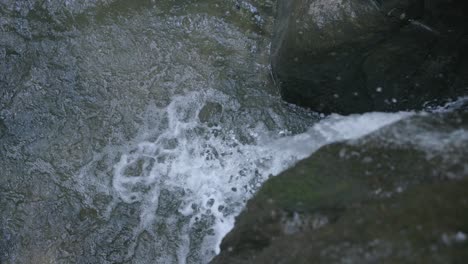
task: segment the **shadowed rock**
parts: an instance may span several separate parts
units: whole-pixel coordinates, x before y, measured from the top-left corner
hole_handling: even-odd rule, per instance
[[[287,101],[325,113],[335,112],[345,114],[372,111],[395,111],[409,109],[421,109],[428,103],[438,104],[467,93],[468,79],[468,45],[466,16],[468,8],[465,1],[432,0],[384,0],[380,1],[368,0],[293,0],[279,0],[277,18],[271,52],[272,70],[283,97]]]

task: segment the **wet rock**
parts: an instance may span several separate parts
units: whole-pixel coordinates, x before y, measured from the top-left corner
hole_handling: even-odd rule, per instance
[[[79,212],[78,217],[80,221],[85,221],[86,219],[90,219],[97,218],[97,211],[95,209],[91,208],[82,208]]]
[[[2,138],[7,132],[7,128],[2,119],[0,119],[0,138]]]
[[[174,138],[161,136],[168,127],[168,107],[176,95],[199,94],[201,87],[218,90],[224,94],[242,94],[243,98],[256,94],[266,104],[282,105],[278,100],[263,100],[270,91],[262,85],[268,81],[267,47],[273,19],[270,15],[273,5],[270,0],[240,1],[156,1],[149,0],[23,1],[6,0],[0,2],[0,192],[0,263],[177,263],[183,239],[191,232],[188,263],[203,263],[214,254],[201,249],[204,239],[211,227],[207,224],[200,227],[203,232],[182,229],[190,220],[177,211],[181,200],[187,199],[181,190],[174,190],[164,170],[150,172],[158,162],[169,162],[181,142]],[[132,152],[135,143],[160,139],[156,150],[170,155],[156,155],[150,148],[116,173],[116,166],[127,151]],[[199,100],[193,97],[179,111],[174,109],[174,122],[179,122],[178,115],[185,112],[190,121],[198,115],[193,108]],[[221,120],[226,130],[239,127],[238,123],[249,123],[245,116],[231,111],[232,121]],[[233,2],[239,2],[241,11],[232,11]],[[159,174],[157,182],[152,181],[151,175]],[[159,188],[171,191],[157,194]],[[151,197],[160,198],[160,204],[154,202]],[[149,234],[139,236],[144,229]],[[220,139],[225,131],[219,130]],[[206,115],[214,118],[215,112]],[[251,114],[253,120],[261,119]]]
[[[199,113],[198,115],[200,122],[204,123],[208,123],[209,125],[213,125],[219,122],[220,120],[223,108],[222,107],[219,103],[213,102],[207,102],[202,108]]]
[[[279,0],[277,18],[271,52],[272,69],[277,84],[280,88],[282,97],[287,101],[325,113],[335,112],[344,114],[371,111],[394,111],[406,109],[421,109],[429,102],[437,104],[468,93],[467,89],[468,83],[468,58],[466,52],[468,45],[466,17],[468,13],[468,7],[465,1],[425,0],[399,0],[389,1],[359,0],[343,1],[339,0],[327,1],[321,0],[293,1]]]
[[[468,172],[466,168],[468,117],[467,113],[416,116],[399,122],[358,140],[332,144],[324,147],[292,168],[279,175],[268,180],[237,219],[235,227],[224,239],[221,246],[221,253],[211,263],[310,263],[311,258],[316,263],[377,263],[385,262],[410,263],[465,263],[468,259],[466,235],[468,231],[468,200],[465,193],[468,183]]]
[[[154,158],[146,157],[142,157],[144,158],[139,158],[136,160],[130,163],[125,169],[124,173],[125,175],[130,177],[147,176],[150,174],[151,170],[153,167],[155,160]]]

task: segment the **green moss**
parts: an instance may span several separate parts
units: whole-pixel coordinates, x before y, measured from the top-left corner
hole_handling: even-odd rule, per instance
[[[327,175],[327,177],[320,177],[319,173],[315,172],[314,164],[310,164],[310,167],[306,166],[304,174],[298,174],[294,175],[294,172],[287,173],[282,177],[273,178],[272,180],[267,182],[258,194],[259,199],[267,200],[271,199],[284,209],[294,211],[314,210],[326,206],[342,206],[350,199],[357,199],[366,191],[364,186],[359,179],[344,178],[339,175]]]

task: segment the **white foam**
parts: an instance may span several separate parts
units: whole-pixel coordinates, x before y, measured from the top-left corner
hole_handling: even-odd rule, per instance
[[[193,92],[183,96],[175,97],[166,109],[160,109],[167,119],[167,126],[155,139],[142,141],[129,151],[121,155],[120,161],[115,164],[112,186],[121,200],[127,203],[141,202],[141,216],[140,230],[151,229],[151,225],[158,217],[157,212],[161,190],[168,190],[172,193],[184,193],[176,198],[182,200],[178,210],[179,217],[190,217],[184,232],[195,232],[190,228],[209,218],[207,229],[212,229],[212,235],[205,235],[200,247],[206,261],[219,252],[219,245],[222,239],[233,226],[235,217],[242,209],[245,203],[270,175],[276,175],[292,165],[297,161],[306,157],[325,144],[336,141],[359,137],[409,115],[409,113],[374,113],[347,116],[331,115],[313,126],[305,133],[289,136],[283,130],[275,131],[268,131],[261,121],[255,126],[239,124],[255,140],[250,143],[242,143],[235,131],[226,129],[221,126],[210,127],[198,121],[198,114],[205,101],[217,101],[224,107],[223,111],[238,111],[239,105],[224,95],[213,91],[207,93]],[[186,233],[180,236],[178,256],[179,262],[184,259],[183,254],[188,254],[191,241]],[[140,166],[139,175],[131,175],[131,170],[136,164]]]
[[[468,104],[468,96],[462,96],[464,97],[460,97],[455,100],[448,102],[442,106],[428,107],[427,106],[427,111],[434,112],[438,113],[451,112],[454,110],[456,110],[462,108]]]

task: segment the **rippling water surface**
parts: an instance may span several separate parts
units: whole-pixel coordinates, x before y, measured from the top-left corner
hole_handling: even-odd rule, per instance
[[[408,115],[408,113],[386,114],[373,113],[346,117],[333,115],[323,119],[318,115],[282,102],[270,78],[268,53],[275,4],[268,0],[136,1],[110,0],[16,1],[0,0],[0,193],[0,263],[206,263],[217,253],[220,240],[233,226],[235,217],[246,202],[267,178],[280,172],[326,143],[360,136]]]

